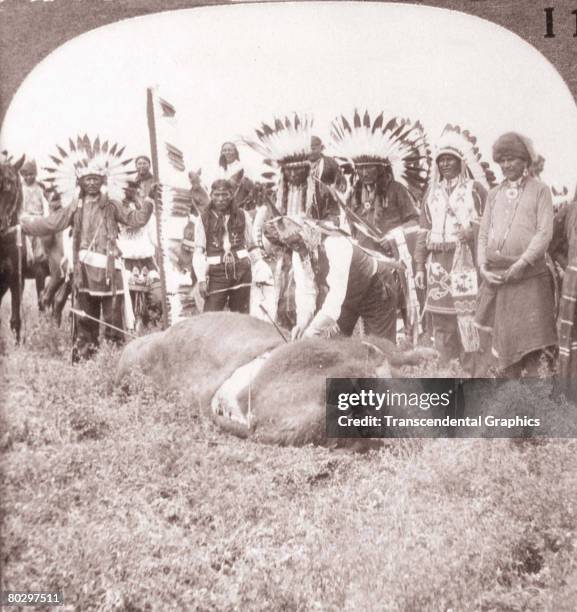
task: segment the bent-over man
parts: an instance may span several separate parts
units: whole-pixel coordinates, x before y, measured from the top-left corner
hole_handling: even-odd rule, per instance
[[[291,219],[284,217],[267,222],[264,227],[265,234],[272,243],[287,246],[295,252],[300,262],[301,274],[295,276],[297,294],[302,288],[298,285],[301,279],[312,280],[317,286],[317,296],[318,312],[307,311],[310,315],[305,318],[297,316],[297,325],[291,330],[293,341],[301,337],[342,335],[351,336],[360,316],[364,322],[366,334],[389,338],[389,315],[382,307],[383,286],[377,259],[371,256],[330,223],[305,220],[301,224]]]

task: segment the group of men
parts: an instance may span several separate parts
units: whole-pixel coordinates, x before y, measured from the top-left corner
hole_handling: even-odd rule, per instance
[[[494,176],[476,148],[474,138],[458,128],[447,126],[436,143],[430,178],[420,195],[409,181],[396,180],[393,160],[373,152],[344,156],[350,168],[322,155],[336,170],[327,181],[315,173],[319,157],[311,153],[319,138],[312,138],[308,156],[294,154],[276,159],[280,172],[275,204],[257,210],[251,233],[251,216],[233,205],[233,186],[222,180],[214,183],[207,215],[199,222],[194,257],[205,264],[202,269],[203,293],[219,297],[206,302],[206,310],[228,308],[249,313],[251,260],[255,276],[252,284],[279,284],[274,297],[279,310],[283,299],[278,269],[291,265],[295,286],[296,317],[274,311],[277,321],[291,324],[293,337],[340,334],[351,335],[359,318],[363,319],[364,331],[396,341],[398,310],[404,311],[406,323],[409,286],[402,270],[386,259],[399,260],[403,242],[410,242],[415,286],[423,292],[421,314],[427,314],[427,334],[432,335],[442,363],[457,358],[468,373],[480,377],[492,372],[506,376],[537,375],[540,368],[549,366],[557,344],[555,286],[547,250],[552,238],[554,213],[550,189],[531,173],[538,158],[529,139],[518,133],[506,133],[493,144],[493,159],[501,168],[504,181],[493,187]],[[415,170],[416,143],[407,154]],[[282,250],[271,256],[271,244]]]
[[[547,252],[553,230],[553,208],[550,190],[530,172],[537,159],[530,140],[514,132],[499,137],[493,147],[493,159],[501,168],[504,181],[493,187],[493,177],[469,133],[448,125],[435,143],[433,158],[419,123],[368,117],[367,112],[348,121],[342,116],[332,126],[334,157],[325,156],[323,143],[310,131],[310,124],[295,117],[257,130],[257,139],[244,142],[263,155],[276,174],[264,200],[249,206],[247,176],[239,176],[236,146],[221,149],[223,177],[213,182],[208,199],[194,221],[192,266],[205,311],[228,309],[260,316],[290,330],[293,339],[310,336],[352,335],[360,317],[364,332],[396,341],[399,312],[407,327],[419,328],[424,320],[443,361],[458,358],[471,375],[484,376],[492,369],[507,375],[534,374],[557,344],[554,284]],[[98,345],[98,321],[102,315],[109,339],[118,341],[123,327],[123,293],[127,289],[125,269],[156,275],[155,247],[143,240],[137,253],[126,251],[138,241],[122,241],[127,231],[138,232],[147,227],[160,188],[154,187],[148,157],[136,159],[137,179],[120,203],[102,191],[106,173],[91,161],[75,170],[80,190],[70,205],[47,214],[26,214],[22,219],[23,232],[31,236],[44,236],[71,227],[77,308],[89,316],[78,319],[77,357],[88,357]],[[268,299],[254,300],[255,291],[268,292]]]

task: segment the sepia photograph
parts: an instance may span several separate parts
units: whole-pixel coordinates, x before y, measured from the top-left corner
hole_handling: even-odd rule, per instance
[[[577,609],[577,165],[574,160],[577,114],[571,9],[519,3],[516,13],[493,2],[239,2],[198,5],[194,2],[49,1],[0,1],[0,111],[0,367],[1,605],[8,609],[121,610],[208,610],[567,611]]]

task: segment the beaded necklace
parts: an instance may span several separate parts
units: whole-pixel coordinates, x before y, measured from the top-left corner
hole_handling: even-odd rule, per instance
[[[526,184],[527,176],[523,176],[516,181],[511,181],[507,179],[507,186],[505,189],[505,195],[509,204],[514,204],[513,212],[508,225],[501,241],[497,246],[496,252],[500,253],[508,237],[520,203],[522,194]],[[494,219],[494,206],[491,212],[491,233],[493,233]]]

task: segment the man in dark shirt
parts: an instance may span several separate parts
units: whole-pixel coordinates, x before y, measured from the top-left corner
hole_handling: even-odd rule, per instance
[[[367,248],[384,252],[388,256],[399,255],[394,253],[394,242],[389,233],[398,228],[418,227],[419,214],[408,189],[394,179],[390,165],[385,161],[370,160],[355,162],[355,170],[358,178],[348,199],[347,206],[380,234],[384,237],[378,242],[360,232],[353,232],[360,245]],[[387,337],[394,342],[396,338],[397,308],[401,307],[403,296],[399,274],[389,268],[379,269],[383,286],[383,309],[387,313],[388,325]]]
[[[418,225],[419,215],[408,189],[394,179],[391,167],[385,162],[368,161],[355,163],[355,168],[358,178],[349,197],[348,206],[358,215],[364,219],[375,229],[386,237],[378,243],[363,235],[358,236],[359,243],[367,248],[376,249],[380,247],[390,249],[390,239],[385,235],[390,231],[399,227],[405,228]]]
[[[250,215],[235,204],[233,194],[233,187],[229,181],[220,178],[212,184],[209,206],[199,217],[195,223],[195,233],[193,263],[195,274],[198,279],[200,296],[205,299],[204,312],[224,310],[227,305],[231,311],[245,313],[249,312],[251,283],[253,278],[251,266],[251,261],[255,266],[255,283],[270,283],[272,274],[262,258],[252,239],[252,225]]]

